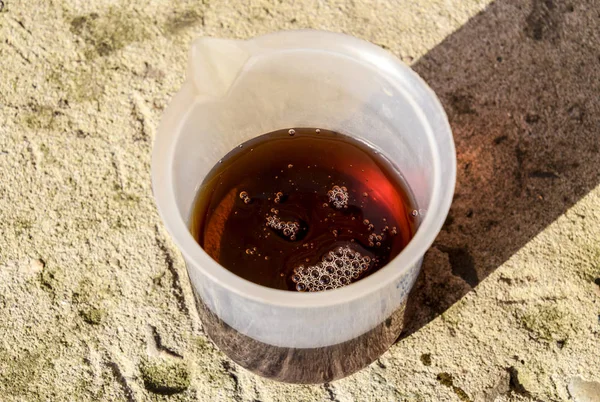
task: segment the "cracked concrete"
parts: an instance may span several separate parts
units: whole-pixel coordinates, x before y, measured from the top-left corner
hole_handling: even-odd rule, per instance
[[[44,2],[0,0],[0,394],[5,401],[138,400],[193,401],[399,401],[599,401],[600,380],[600,130],[599,119],[600,4],[595,0],[304,1],[293,2],[258,0],[241,3],[222,1],[60,1]],[[351,377],[321,386],[291,386],[262,379],[233,364],[207,339],[198,320],[182,258],[171,243],[154,209],[148,173],[154,130],[166,105],[183,81],[189,44],[197,36],[244,38],[276,30],[306,27],[349,33],[382,46],[412,66],[436,90],[449,115],[457,146],[459,168],[456,195],[448,220],[425,260],[423,272],[410,298],[403,337],[375,363]]]

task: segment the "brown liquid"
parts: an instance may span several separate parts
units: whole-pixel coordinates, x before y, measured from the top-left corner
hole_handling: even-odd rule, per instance
[[[412,214],[415,207],[408,188],[400,174],[390,162],[369,146],[348,136],[327,130],[303,128],[275,131],[252,139],[229,153],[209,173],[200,189],[192,214],[191,232],[207,253],[224,267],[239,276],[260,285],[279,289],[309,291],[325,290],[342,286],[368,276],[388,263],[406,246],[414,234],[416,221]]]

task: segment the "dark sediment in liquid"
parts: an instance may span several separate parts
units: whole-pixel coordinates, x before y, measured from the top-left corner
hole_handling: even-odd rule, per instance
[[[198,310],[205,329],[215,344],[229,357],[242,366],[264,377],[283,382],[307,384],[312,384],[328,382],[345,377],[365,367],[374,361],[394,343],[403,329],[404,315],[404,305],[401,306],[384,321],[371,330],[351,340],[330,346],[313,348],[292,348],[280,347],[264,343],[247,336],[229,326],[218,317],[197,297]]]

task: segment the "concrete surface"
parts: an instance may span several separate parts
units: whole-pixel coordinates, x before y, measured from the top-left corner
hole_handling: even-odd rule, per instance
[[[129,1],[0,0],[0,398],[5,401],[84,401],[88,400],[241,401],[599,401],[600,363],[600,4],[597,0],[568,0],[280,1]],[[458,147],[459,180],[452,212],[424,263],[424,270],[410,300],[404,337],[370,367],[350,377],[324,386],[292,386],[261,379],[232,363],[207,340],[198,321],[183,262],[164,231],[153,205],[149,176],[151,147],[155,128],[170,97],[182,83],[190,40],[201,35],[244,38],[275,30],[308,27],[349,33],[381,45],[414,67],[438,93],[448,111]]]

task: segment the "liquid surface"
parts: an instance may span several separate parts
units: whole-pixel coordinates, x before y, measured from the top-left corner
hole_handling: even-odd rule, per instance
[[[193,210],[190,229],[196,240],[213,259],[235,274],[260,285],[278,289],[302,291],[319,291],[345,286],[375,272],[400,253],[414,235],[417,220],[415,207],[410,192],[401,175],[388,160],[371,147],[346,135],[322,129],[295,128],[276,131],[254,138],[231,151],[208,174],[199,191]]]

